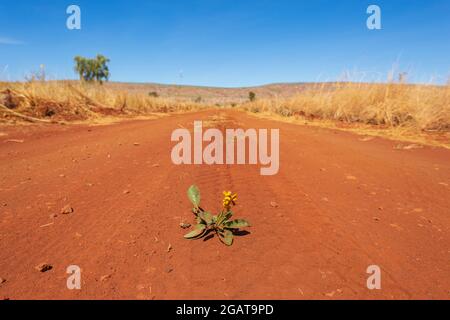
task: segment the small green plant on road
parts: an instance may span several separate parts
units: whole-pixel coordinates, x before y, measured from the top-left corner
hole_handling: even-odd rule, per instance
[[[234,236],[232,231],[251,226],[246,220],[241,219],[231,220],[232,216],[233,216],[232,207],[236,205],[237,195],[232,193],[231,191],[223,191],[224,197],[222,203],[222,209],[218,215],[214,215],[200,207],[200,192],[197,186],[194,185],[189,188],[187,192],[189,200],[192,202],[193,206],[192,210],[196,217],[196,224],[193,231],[190,232],[184,236],[187,239],[191,239],[193,240],[202,238],[211,232],[215,232],[221,241],[228,246],[232,246]]]

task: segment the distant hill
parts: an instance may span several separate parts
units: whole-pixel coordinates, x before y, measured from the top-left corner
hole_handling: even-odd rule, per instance
[[[138,92],[151,93],[153,92],[162,97],[172,97],[196,101],[194,100],[198,99],[206,103],[217,103],[221,104],[228,103],[239,103],[248,100],[250,90],[255,93],[257,98],[263,98],[278,97],[283,98],[292,96],[305,90],[305,89],[320,85],[329,86],[333,84],[303,83],[280,83],[251,87],[228,88],[195,86],[185,85],[172,85],[149,83],[132,83],[110,82],[105,84],[108,87],[117,90],[122,90],[132,92]]]

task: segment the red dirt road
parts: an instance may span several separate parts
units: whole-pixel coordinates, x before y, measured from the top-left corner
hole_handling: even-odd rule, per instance
[[[47,126],[0,129],[6,135],[0,136],[0,277],[6,280],[0,287],[0,298],[21,299],[399,299],[450,299],[450,150],[426,147],[421,149],[396,149],[399,143],[380,139],[367,140],[351,133],[257,119],[239,112],[214,110],[145,121],[133,121],[105,126]],[[274,176],[260,176],[260,165],[210,166],[174,166],[170,157],[172,146],[170,136],[173,130],[182,127],[192,129],[194,120],[209,120],[219,112],[224,119],[217,124],[223,128],[280,128],[280,172]],[[179,227],[181,221],[192,222],[193,218],[186,195],[187,188],[194,183],[201,188],[203,207],[214,210],[220,206],[223,189],[238,192],[239,202],[234,214],[251,222],[250,234],[237,237],[232,248],[222,245],[218,239],[189,241],[182,238],[186,231]],[[66,268],[70,265],[81,266],[82,290],[68,290]],[[380,265],[382,290],[367,290],[368,265]],[[41,263],[51,264],[54,268],[42,274],[34,268]],[[60,211],[68,203],[75,209],[73,213],[61,216]]]

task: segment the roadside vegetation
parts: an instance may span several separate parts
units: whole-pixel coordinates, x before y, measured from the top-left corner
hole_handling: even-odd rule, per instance
[[[272,116],[288,121],[300,121],[304,123],[338,127],[359,130],[377,131],[382,134],[387,132],[394,138],[411,137],[425,135],[433,136],[445,144],[450,145],[450,85],[443,86],[427,85],[411,85],[398,83],[384,84],[352,83],[329,83],[314,86],[300,93],[289,98],[280,99],[276,98],[264,99],[258,99],[242,104],[241,107],[246,111],[263,116]]]
[[[116,117],[130,117],[155,113],[163,113],[194,110],[203,107],[200,103],[171,98],[160,98],[157,92],[151,92],[146,94],[142,92],[133,92],[105,86],[104,82],[108,82],[110,75],[109,65],[110,60],[99,53],[95,58],[89,58],[78,56],[74,57],[74,70],[79,77],[79,81],[48,81],[45,75],[44,65],[40,68],[39,72],[33,72],[31,77],[26,77],[25,82],[0,82],[0,122],[13,123],[20,121],[32,122],[59,123],[71,121],[81,121],[98,120],[107,116]]]
[[[39,122],[53,122],[97,119],[106,116],[127,117],[172,112],[196,110],[205,106],[189,101],[183,101],[173,98],[163,98],[139,92],[129,92],[108,87],[96,82],[58,81],[30,81],[32,82],[0,83],[0,121],[5,122],[18,121]]]
[[[312,125],[327,126],[402,139],[420,138],[418,142],[438,141],[440,145],[450,146],[450,85],[417,85],[407,84],[404,75],[400,74],[398,82],[378,83],[343,82],[293,85],[281,84],[252,88],[255,91],[247,91],[243,88],[230,89],[189,87],[177,89],[173,86],[159,86],[156,90],[146,91],[144,86],[118,83],[107,83],[110,76],[109,59],[101,54],[94,58],[74,57],[74,69],[79,77],[80,81],[49,81],[43,65],[22,82],[0,82],[0,123],[37,122],[61,122],[98,120],[105,117],[126,117],[145,116],[157,113],[184,112],[209,108],[236,108],[260,116]],[[221,99],[219,103],[213,97]]]

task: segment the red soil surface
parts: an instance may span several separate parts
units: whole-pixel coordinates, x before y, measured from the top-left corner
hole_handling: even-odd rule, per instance
[[[436,148],[397,149],[398,143],[377,138],[369,140],[344,132],[257,119],[238,112],[212,110],[151,120],[133,121],[105,126],[40,126],[0,128],[6,135],[0,136],[0,277],[6,280],[0,287],[0,298],[21,299],[383,299],[450,299],[450,150]],[[174,166],[170,159],[172,131],[180,127],[192,128],[194,120],[210,120],[217,112],[226,118],[221,126],[236,128],[280,128],[280,172],[274,176],[260,176],[259,165],[211,166]],[[202,192],[203,206],[211,210],[220,206],[222,190],[233,190],[240,196],[235,215],[251,221],[250,234],[237,237],[232,247],[226,247],[216,239],[189,241],[182,237],[187,231],[180,228],[180,222],[192,222],[193,218],[186,195],[187,188],[195,182]],[[67,290],[66,267],[77,264],[82,270],[82,290]],[[382,268],[382,290],[368,290],[366,268],[374,264]],[[54,268],[42,274],[34,268],[43,262]],[[73,213],[60,215],[61,208],[69,204],[75,209]]]

